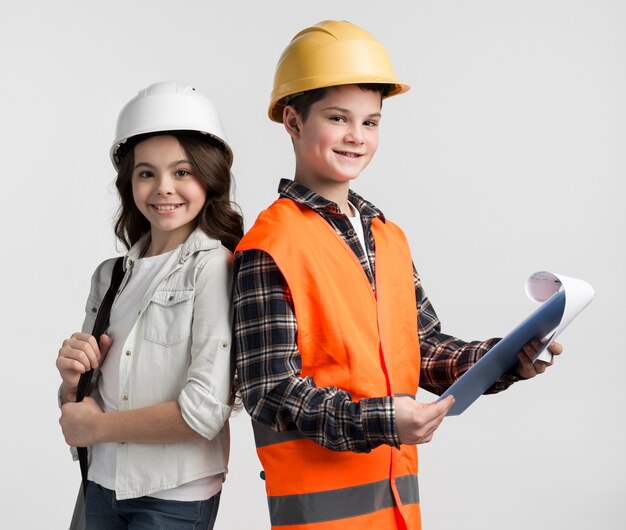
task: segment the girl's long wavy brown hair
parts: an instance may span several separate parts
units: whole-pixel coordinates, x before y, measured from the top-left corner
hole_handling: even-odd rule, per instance
[[[234,184],[227,159],[220,143],[208,136],[190,131],[169,131],[164,133],[176,137],[186,154],[195,172],[195,176],[206,189],[206,199],[203,207],[196,219],[197,225],[209,236],[218,240],[232,252],[243,236],[243,219],[238,206],[231,199],[231,192]],[[149,134],[131,139],[131,143],[126,146],[126,153],[120,161],[120,166],[116,180],[116,185],[121,201],[114,226],[115,234],[128,249],[150,230],[150,223],[141,213],[135,204],[132,191],[132,176],[134,164],[134,145],[156,134]]]

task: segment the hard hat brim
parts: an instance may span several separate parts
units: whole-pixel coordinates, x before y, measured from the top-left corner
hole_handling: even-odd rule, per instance
[[[407,84],[395,81],[383,80],[379,79],[373,80],[368,79],[364,80],[362,76],[356,77],[347,75],[341,77],[337,76],[335,79],[317,80],[310,79],[306,82],[298,83],[292,83],[290,87],[281,86],[279,90],[275,90],[282,95],[278,97],[274,96],[270,104],[268,111],[268,116],[271,120],[279,123],[283,123],[283,111],[286,104],[286,100],[292,95],[308,91],[313,89],[303,87],[315,85],[315,89],[356,84],[376,84],[387,85],[391,87],[384,99],[407,92],[411,87]],[[300,84],[304,89],[298,90]]]

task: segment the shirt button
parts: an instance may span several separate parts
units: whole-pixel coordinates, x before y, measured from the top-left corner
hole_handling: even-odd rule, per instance
[[[91,313],[97,313],[98,310],[97,307],[92,307],[91,311],[93,312]]]
[[[349,229],[347,232],[347,235],[351,237],[353,237],[356,233],[357,232],[353,229]]]
[[[124,394],[122,399],[124,400],[122,401],[128,401],[129,397],[128,399],[128,395]]]
[[[125,352],[126,356],[131,356],[131,352],[132,351],[128,350]]]

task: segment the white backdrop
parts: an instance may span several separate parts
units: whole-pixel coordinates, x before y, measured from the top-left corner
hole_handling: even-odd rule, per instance
[[[80,326],[92,268],[118,251],[111,228],[116,203],[108,154],[118,109],[140,89],[157,80],[175,80],[194,85],[213,99],[220,110],[234,151],[237,194],[249,228],[259,211],[273,199],[279,178],[293,176],[292,148],[282,128],[265,117],[275,63],[294,33],[327,18],[347,19],[371,31],[386,45],[400,78],[414,86],[409,93],[386,101],[378,156],[354,186],[406,230],[424,285],[448,333],[468,339],[502,335],[535,308],[523,291],[526,277],[543,268],[590,281],[597,299],[560,338],[567,351],[546,376],[517,385],[500,396],[482,398],[462,416],[446,420],[431,443],[420,448],[420,491],[425,529],[624,529],[625,361],[623,336],[625,272],[626,4],[618,0],[474,0],[378,2],[318,0],[314,2],[107,1],[103,2],[33,0],[4,6],[0,22],[0,132],[5,204],[0,210],[3,229],[2,291],[3,367],[1,373],[2,455],[0,528],[66,529],[79,481],[78,467],[72,463],[60,433],[55,395],[59,379],[53,363],[62,340]],[[231,463],[217,523],[217,530],[263,529],[268,527],[264,492],[246,412],[233,418]],[[421,392],[423,402],[434,397]]]

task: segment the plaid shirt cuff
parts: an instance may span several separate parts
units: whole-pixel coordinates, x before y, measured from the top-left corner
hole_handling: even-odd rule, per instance
[[[380,398],[365,398],[360,401],[361,407],[361,411],[362,425],[365,439],[370,449],[372,449],[380,445],[384,444],[399,448],[400,444],[396,429],[395,410],[393,398],[388,396]]]

